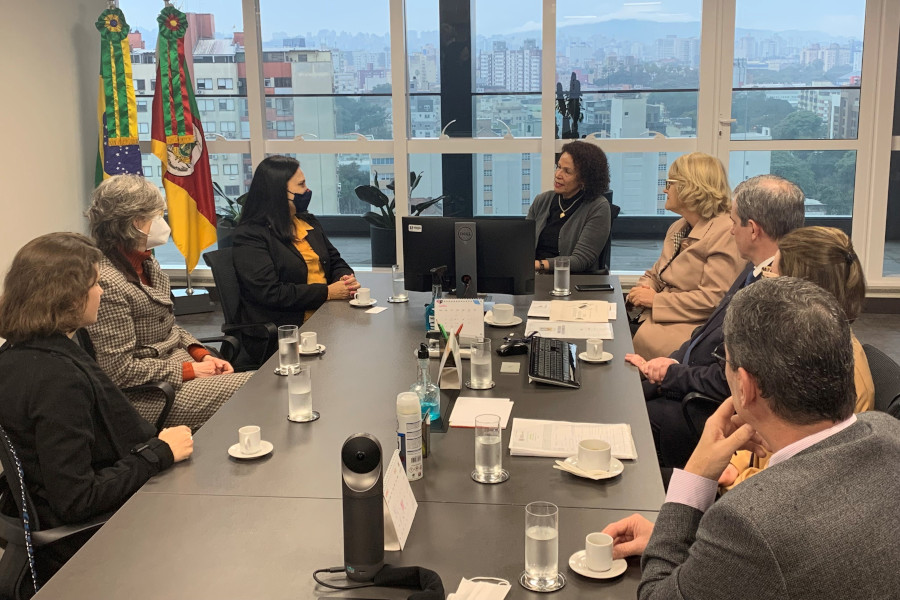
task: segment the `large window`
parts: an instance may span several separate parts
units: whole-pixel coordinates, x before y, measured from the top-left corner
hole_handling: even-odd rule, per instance
[[[695,150],[715,155],[726,164],[732,186],[751,176],[770,171],[798,182],[806,192],[809,222],[838,226],[852,233],[860,255],[871,255],[867,277],[900,275],[891,218],[898,201],[884,207],[887,168],[877,159],[891,123],[879,85],[895,77],[898,20],[891,0],[821,0],[814,6],[799,0],[660,0],[651,3],[614,0],[406,0],[334,0],[325,11],[309,0],[259,0],[259,23],[242,24],[242,15],[254,12],[256,0],[228,0],[218,3],[188,3],[192,77],[211,153],[238,158],[214,166],[224,189],[245,191],[255,165],[268,154],[297,155],[315,192],[312,208],[356,264],[367,264],[368,227],[361,215],[374,207],[357,200],[354,188],[373,183],[393,197],[387,185],[395,181],[397,218],[428,198],[444,197],[428,211],[456,216],[524,215],[535,195],[549,188],[557,153],[575,136],[599,145],[609,156],[613,200],[622,210],[613,227],[613,270],[641,271],[654,259],[666,227],[677,216],[665,211],[664,179],[674,158]],[[135,0],[122,0],[121,6],[133,28],[132,53],[142,132],[149,130],[155,76],[156,8]],[[411,193],[407,173],[423,175]],[[149,134],[141,133],[142,151],[149,151]]]

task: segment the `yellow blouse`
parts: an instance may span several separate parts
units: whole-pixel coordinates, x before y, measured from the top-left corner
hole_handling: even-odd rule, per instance
[[[308,233],[313,227],[304,221],[294,216],[294,224],[296,237],[295,246],[302,256],[306,264],[308,272],[307,279],[307,284],[313,284],[318,283],[327,284],[325,274],[319,256],[310,245],[307,239]],[[304,315],[304,321],[308,320],[316,310],[312,309],[306,311]]]

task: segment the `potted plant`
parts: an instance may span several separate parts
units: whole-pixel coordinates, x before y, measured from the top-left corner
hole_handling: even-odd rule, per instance
[[[370,225],[372,261],[373,266],[390,266],[396,263],[396,223],[394,210],[395,206],[395,198],[389,198],[377,185],[378,175],[376,170],[374,176],[375,185],[366,185],[355,187],[355,193],[359,199],[377,208],[379,212],[369,211],[362,216]],[[410,214],[414,216],[420,215],[423,211],[442,200],[446,196],[442,195],[410,206]],[[410,195],[420,182],[423,174],[410,172]],[[395,179],[385,187],[393,193],[395,188]]]
[[[213,182],[214,194],[224,200],[224,205],[216,203],[217,224],[216,228],[218,244],[218,248],[232,247],[231,238],[235,227],[239,221],[247,194],[246,193],[234,199],[228,196],[217,182]]]

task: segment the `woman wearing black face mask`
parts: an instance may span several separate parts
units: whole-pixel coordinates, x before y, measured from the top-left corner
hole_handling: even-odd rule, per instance
[[[272,322],[277,325],[302,324],[326,300],[349,299],[360,286],[351,269],[328,239],[320,223],[308,210],[312,192],[307,186],[305,176],[297,160],[284,156],[272,156],[263,160],[256,169],[245,203],[242,217],[233,237],[234,264],[241,289],[241,313],[246,322]],[[249,345],[254,345],[253,340],[244,340]]]

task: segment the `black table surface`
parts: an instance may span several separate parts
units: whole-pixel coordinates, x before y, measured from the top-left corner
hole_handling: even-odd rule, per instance
[[[424,338],[424,307],[431,295],[411,292],[408,304],[388,304],[390,275],[369,272],[358,277],[386,311],[374,315],[344,302],[327,302],[301,330],[316,331],[325,355],[301,360],[312,366],[313,402],[322,419],[305,425],[287,421],[287,380],[274,374],[277,354],[196,433],[194,457],[149,481],[40,592],[38,598],[192,598],[405,598],[410,590],[364,590],[336,592],[317,587],[311,577],[313,569],[340,565],[342,552],[339,450],[346,437],[361,431],[377,436],[388,458],[395,447],[395,395],[408,389],[416,377],[415,349]],[[623,576],[607,581],[590,580],[571,571],[567,557],[584,546],[584,535],[638,510],[652,521],[665,498],[636,369],[624,363],[624,354],[632,349],[620,288],[616,277],[574,275],[572,280],[613,283],[614,293],[573,293],[569,300],[600,299],[617,302],[618,318],[613,321],[614,338],[603,345],[615,358],[606,365],[581,364],[582,389],[577,390],[527,383],[527,356],[493,357],[493,390],[442,390],[442,414],[447,418],[457,395],[503,397],[515,401],[511,417],[630,424],[639,459],[625,462],[625,473],[611,480],[591,482],[554,469],[552,458],[502,456],[511,479],[500,485],[479,485],[470,479],[474,458],[474,431],[454,428],[431,435],[432,453],[425,461],[425,478],[411,484],[419,506],[406,548],[385,558],[390,564],[426,566],[440,573],[447,592],[455,591],[461,577],[498,576],[513,582],[508,599],[536,596],[515,583],[524,566],[524,505],[539,499],[560,505],[560,568],[569,582],[558,594],[567,598],[634,598],[641,571],[633,558]],[[231,458],[226,450],[237,441],[238,427],[259,424],[263,439],[272,442],[275,450],[266,457],[250,461]],[[547,299],[553,276],[538,276],[535,297],[494,296],[493,300],[511,302],[523,323],[509,330],[484,326],[496,349],[506,333],[524,334],[524,320],[532,299]],[[519,374],[499,373],[503,361],[520,363]],[[512,420],[503,435],[507,449]],[[468,361],[463,361],[463,381],[468,376]],[[431,360],[433,376],[439,361]]]

